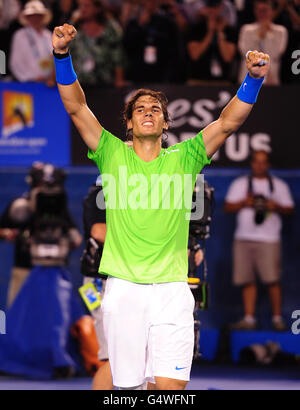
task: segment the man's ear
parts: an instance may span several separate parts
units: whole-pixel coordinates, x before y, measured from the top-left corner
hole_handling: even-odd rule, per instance
[[[163,128],[164,131],[167,131],[169,127],[168,123],[166,122],[165,121]]]
[[[132,121],[133,120],[127,120],[127,129],[129,130],[133,128]]]

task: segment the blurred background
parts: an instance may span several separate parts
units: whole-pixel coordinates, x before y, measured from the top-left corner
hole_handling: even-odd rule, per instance
[[[235,94],[246,73],[244,60],[247,50],[259,50],[271,55],[272,66],[250,118],[215,154],[211,166],[204,169],[205,179],[213,189],[210,217],[204,236],[196,238],[204,254],[209,286],[209,307],[195,312],[195,336],[200,323],[200,350],[196,351],[191,383],[193,389],[213,387],[204,380],[216,379],[215,388],[236,388],[235,384],[226,384],[235,370],[242,373],[240,379],[270,380],[269,388],[276,379],[279,387],[292,388],[300,376],[300,274],[300,218],[297,211],[300,204],[299,119],[300,67],[300,0],[46,0],[42,1],[0,0],[0,128],[0,310],[6,314],[6,323],[0,325],[0,388],[9,388],[8,375],[49,380],[88,377],[78,388],[89,388],[90,378],[99,366],[97,340],[90,314],[78,291],[83,283],[80,259],[86,246],[83,217],[83,201],[98,176],[97,168],[87,157],[87,150],[64,109],[56,87],[50,33],[56,25],[75,24],[78,34],[70,49],[74,66],[90,107],[105,128],[122,139],[126,140],[126,130],[122,121],[122,110],[128,97],[137,88],[144,87],[165,91],[172,120],[166,144],[171,145],[192,137],[218,117],[222,109]],[[243,226],[243,240],[282,244],[270,259],[278,276],[265,278],[270,265],[259,266],[255,256],[244,253],[245,265],[249,256],[257,269],[255,285],[246,296],[244,283],[233,280],[236,263],[237,223],[242,224],[240,214],[237,221],[236,214],[248,206],[253,214],[263,213],[265,219],[274,209],[268,200],[276,204],[276,220],[262,221],[258,240]],[[246,201],[249,174],[266,180],[266,196],[261,203],[242,204],[241,208],[229,211],[228,204]],[[249,373],[234,366],[239,363],[256,368]],[[198,262],[196,277],[203,275],[203,263]],[[248,304],[255,303],[255,312],[247,311]],[[254,150],[266,155],[250,157]],[[240,186],[231,184],[243,177]],[[37,383],[24,386],[39,388]],[[259,388],[259,381],[251,387]]]

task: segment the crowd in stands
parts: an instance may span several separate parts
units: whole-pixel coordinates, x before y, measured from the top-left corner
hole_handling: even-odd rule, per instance
[[[6,76],[1,76],[1,80],[28,81],[43,82],[50,86],[55,84],[55,76],[52,59],[51,32],[54,27],[66,23],[73,24],[78,32],[76,39],[70,47],[75,69],[82,84],[122,87],[130,83],[151,83],[224,84],[241,83],[246,71],[244,60],[247,50],[259,50],[269,54],[272,60],[272,68],[265,84],[274,85],[299,82],[299,76],[293,74],[291,68],[293,50],[300,50],[300,0],[82,0],[0,0],[0,49],[6,53],[8,63]]]

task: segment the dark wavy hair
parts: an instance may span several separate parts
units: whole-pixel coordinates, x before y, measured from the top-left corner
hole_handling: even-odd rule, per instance
[[[110,17],[106,7],[103,2],[102,0],[90,0],[93,5],[97,10],[97,11],[94,16],[94,19],[100,24],[104,24],[109,20],[109,16]],[[80,16],[77,24],[80,24],[84,22],[84,21]]]

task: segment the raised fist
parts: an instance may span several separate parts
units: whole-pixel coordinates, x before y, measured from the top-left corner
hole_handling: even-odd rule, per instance
[[[270,67],[270,59],[269,55],[255,50],[256,51],[248,51],[246,55],[246,60],[247,68],[251,76],[255,78],[261,78],[267,75],[268,72]]]
[[[65,24],[62,26],[55,27],[52,36],[52,45],[55,53],[59,54],[63,54],[67,52],[68,52],[68,47],[71,42],[75,37],[77,32],[74,26],[67,24]]]

